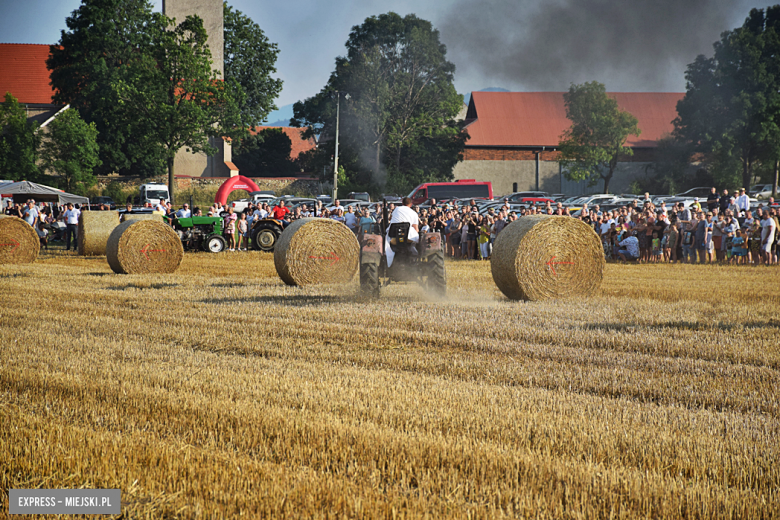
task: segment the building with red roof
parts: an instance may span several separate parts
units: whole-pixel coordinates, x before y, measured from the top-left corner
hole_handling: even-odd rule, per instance
[[[316,141],[313,137],[306,139],[303,134],[307,130],[304,128],[284,127],[260,126],[250,130],[250,135],[256,135],[266,129],[280,129],[290,138],[292,146],[290,155],[290,159],[294,161],[298,158],[301,153],[314,149],[317,145]]]
[[[54,91],[50,85],[49,72],[45,64],[49,54],[50,45],[28,44],[16,44],[0,43],[0,98],[4,99],[6,94],[10,92],[27,110],[28,117],[42,123],[54,115],[62,106],[53,103]]]
[[[492,182],[494,191],[498,195],[527,190],[537,190],[575,195],[588,191],[599,192],[599,185],[589,189],[586,182],[573,182],[566,180],[557,161],[559,155],[557,148],[561,136],[572,123],[566,116],[563,92],[472,92],[465,120],[469,136],[464,153],[464,161],[455,166],[455,179],[475,179]],[[619,108],[631,113],[637,118],[641,134],[637,137],[630,136],[626,144],[633,149],[634,155],[620,164],[611,184],[611,191],[615,193],[626,192],[633,179],[646,171],[646,166],[654,160],[654,153],[658,140],[673,130],[672,122],[677,116],[676,105],[685,93],[608,93],[617,100]]]

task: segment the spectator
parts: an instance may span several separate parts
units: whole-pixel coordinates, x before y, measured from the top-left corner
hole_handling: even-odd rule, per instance
[[[730,205],[731,198],[727,189],[724,189],[719,201],[719,205],[720,213],[723,214]]]
[[[357,216],[354,211],[354,207],[352,205],[348,205],[347,211],[344,215],[346,225],[353,233],[357,234],[358,230],[358,220]]]
[[[26,222],[33,228],[37,228],[37,224],[39,219],[39,213],[38,209],[35,205],[34,200],[30,199],[23,210],[23,217]]]
[[[707,200],[708,212],[712,212],[718,208],[719,204],[720,198],[715,187],[711,187],[711,192],[708,196]]]
[[[225,223],[224,234],[228,242],[229,251],[235,251],[236,244],[235,237],[235,225],[237,217],[232,207],[228,207],[227,214],[224,218]]]
[[[287,222],[283,219],[287,216],[289,212],[289,208],[285,207],[285,200],[280,200],[276,206],[272,210],[272,214],[274,219],[282,221],[283,228],[286,227]]]
[[[66,225],[65,241],[66,251],[69,251],[71,247],[71,238],[72,240],[73,249],[76,250],[76,237],[79,218],[81,211],[75,208],[72,203],[68,203],[67,207],[68,209],[64,213],[64,217]]]
[[[739,195],[736,199],[736,204],[740,212],[745,212],[749,210],[750,204],[748,195],[745,192],[745,188],[740,188]]]
[[[637,260],[640,254],[638,239],[634,235],[629,235],[618,243],[621,248],[617,253],[622,261]]]
[[[181,218],[188,218],[192,216],[191,212],[189,208],[189,204],[185,203],[182,207],[181,209],[176,212],[176,217]]]
[[[490,256],[490,228],[492,224],[489,216],[482,216],[480,219],[478,229],[478,243],[479,243],[481,259],[486,261]]]
[[[761,255],[763,262],[768,265],[772,263],[773,259],[772,252],[772,245],[778,232],[778,228],[776,219],[772,218],[769,212],[765,212],[764,218],[761,222]]]
[[[247,251],[248,249],[248,244],[249,238],[248,233],[249,229],[246,212],[242,212],[240,218],[237,222],[237,228],[236,232],[237,238],[237,250],[242,251],[240,250]]]
[[[377,222],[369,213],[369,209],[366,207],[364,207],[358,224],[358,228],[359,232],[366,233],[370,233],[372,230],[372,226]]]

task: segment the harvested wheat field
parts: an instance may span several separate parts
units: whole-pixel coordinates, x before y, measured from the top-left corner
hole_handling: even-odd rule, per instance
[[[0,491],[0,517],[8,511],[8,488],[120,488],[124,518],[339,517],[379,518],[506,517],[571,518],[770,518],[780,516],[780,268],[608,264],[596,296],[572,300],[522,303],[506,300],[493,283],[489,263],[448,262],[448,301],[429,300],[416,286],[388,286],[379,302],[357,300],[357,285],[289,287],[278,278],[271,253],[188,253],[176,274],[113,275],[104,257],[86,258],[55,252],[42,253],[34,264],[0,266]]]

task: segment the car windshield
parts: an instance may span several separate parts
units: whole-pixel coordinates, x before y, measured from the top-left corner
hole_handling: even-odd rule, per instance
[[[147,191],[147,193],[146,197],[153,200],[155,199],[159,200],[160,199],[168,199],[168,193],[165,191]]]

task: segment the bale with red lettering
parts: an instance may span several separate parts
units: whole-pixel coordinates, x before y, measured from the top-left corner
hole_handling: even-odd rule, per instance
[[[522,217],[504,228],[496,238],[491,257],[491,268],[494,281],[500,290],[509,298],[515,300],[540,300],[593,295],[601,285],[605,262],[602,244],[594,230],[584,222],[567,216],[530,215]]]
[[[35,230],[25,221],[17,217],[1,215],[0,218],[0,264],[18,264],[31,263],[36,260],[40,250],[40,240]]]
[[[111,234],[106,244],[106,257],[111,268],[115,273],[126,274],[171,273],[175,272],[181,263],[184,253],[180,238],[172,228],[161,221],[153,220],[128,220],[118,225]]]
[[[305,218],[296,221],[289,225],[280,236],[274,250],[274,261],[277,272],[282,280],[289,285],[310,285],[328,283],[349,283],[354,277],[359,267],[360,247],[355,234],[344,224],[333,220],[318,218]]]

